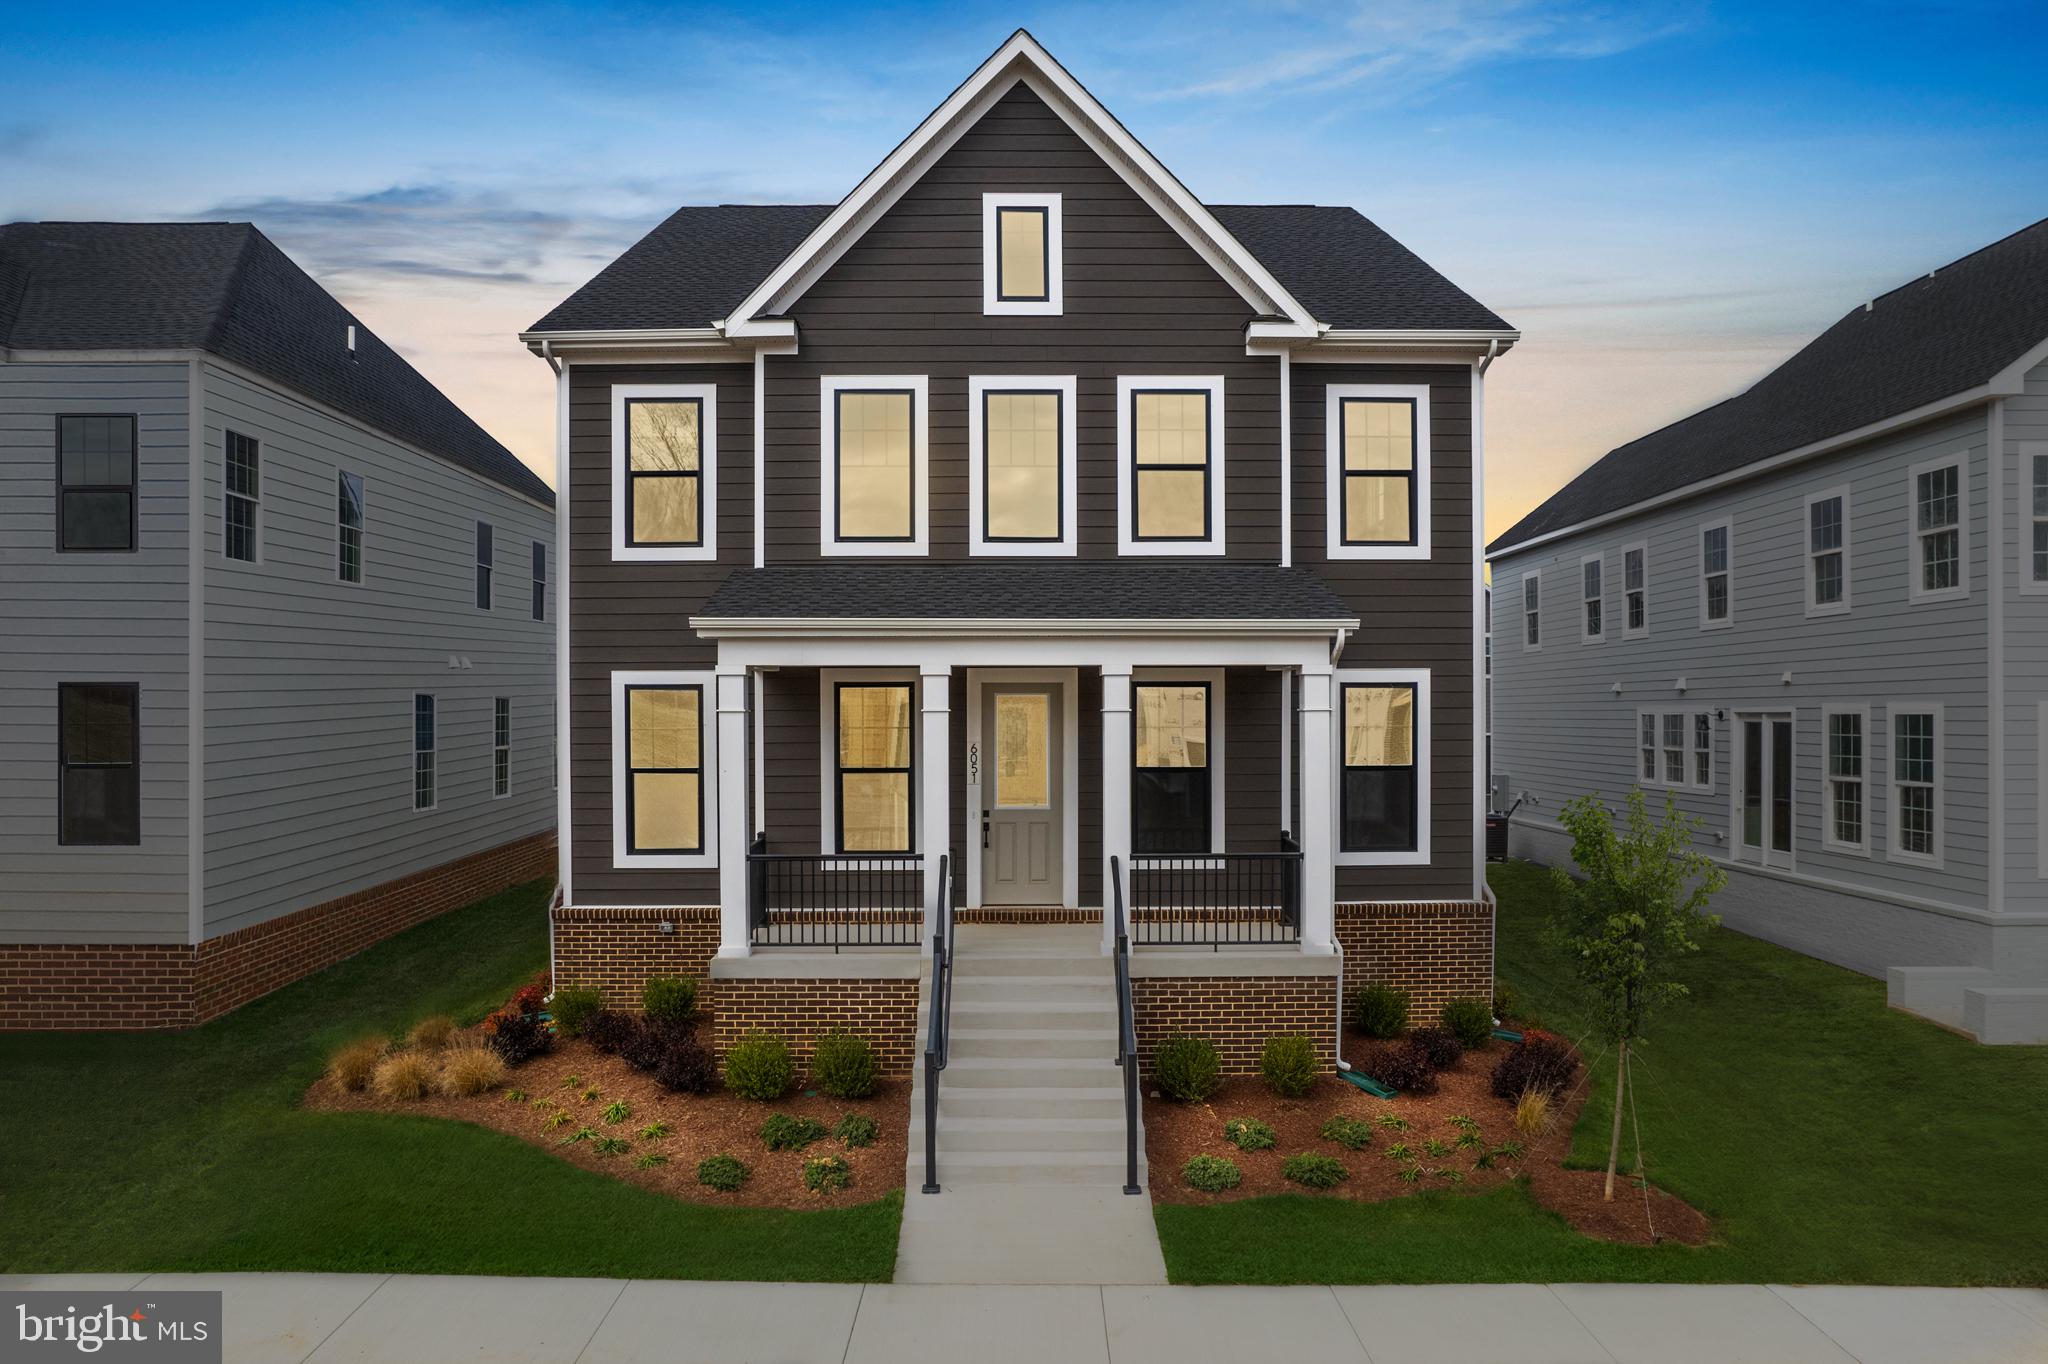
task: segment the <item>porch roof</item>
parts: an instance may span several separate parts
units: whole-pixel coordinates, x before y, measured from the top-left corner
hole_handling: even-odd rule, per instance
[[[1358,617],[1318,576],[1306,570],[1248,563],[1145,563],[1076,560],[1060,562],[776,567],[735,570],[690,622],[710,634],[735,625],[839,621],[1019,625],[1064,622],[1099,630],[1124,625],[1153,629],[1182,622],[1195,634],[1206,625],[1238,632],[1250,627],[1317,632],[1356,629]]]

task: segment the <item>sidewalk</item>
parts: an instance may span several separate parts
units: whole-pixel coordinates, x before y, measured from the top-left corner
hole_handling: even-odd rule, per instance
[[[1282,1358],[1306,1364],[1773,1364],[2040,1364],[2048,1359],[2048,1291],[2005,1289],[1607,1285],[1495,1285],[1247,1288],[1232,1287],[831,1285],[299,1274],[187,1275],[0,1276],[0,1288],[219,1289],[225,1293],[226,1358],[236,1364],[499,1361],[539,1364],[910,1364],[969,1360],[981,1364],[1230,1364]]]

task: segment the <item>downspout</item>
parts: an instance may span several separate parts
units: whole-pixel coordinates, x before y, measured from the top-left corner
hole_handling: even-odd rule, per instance
[[[1477,369],[1479,375],[1483,377],[1490,365],[1498,356],[1500,343],[1497,336],[1490,340],[1486,355],[1478,362]]]
[[[1331,649],[1330,658],[1333,665],[1337,664],[1340,660],[1348,641],[1349,629],[1344,627],[1339,627],[1336,631]]]
[[[540,344],[539,354],[559,378],[562,372],[561,364],[552,356],[551,341],[543,339]]]

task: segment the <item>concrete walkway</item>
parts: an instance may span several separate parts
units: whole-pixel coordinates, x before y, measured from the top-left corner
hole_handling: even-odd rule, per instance
[[[224,1292],[226,1358],[238,1364],[501,1361],[523,1364],[955,1364],[1233,1364],[1269,1360],[1316,1364],[1867,1364],[2041,1364],[2048,1359],[2048,1290],[1722,1286],[1560,1285],[1190,1288],[1133,1286],[805,1285],[628,1280],[261,1274],[0,1277],[0,1288],[93,1291],[218,1289]]]

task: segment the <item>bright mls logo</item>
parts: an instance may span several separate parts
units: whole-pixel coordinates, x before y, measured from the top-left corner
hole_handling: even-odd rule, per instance
[[[222,1295],[218,1292],[133,1292],[104,1295],[57,1291],[0,1293],[0,1341],[12,1336],[14,1348],[0,1353],[6,1360],[36,1361],[77,1358],[80,1354],[113,1360],[148,1360],[168,1364],[219,1364],[222,1358],[221,1333]]]

